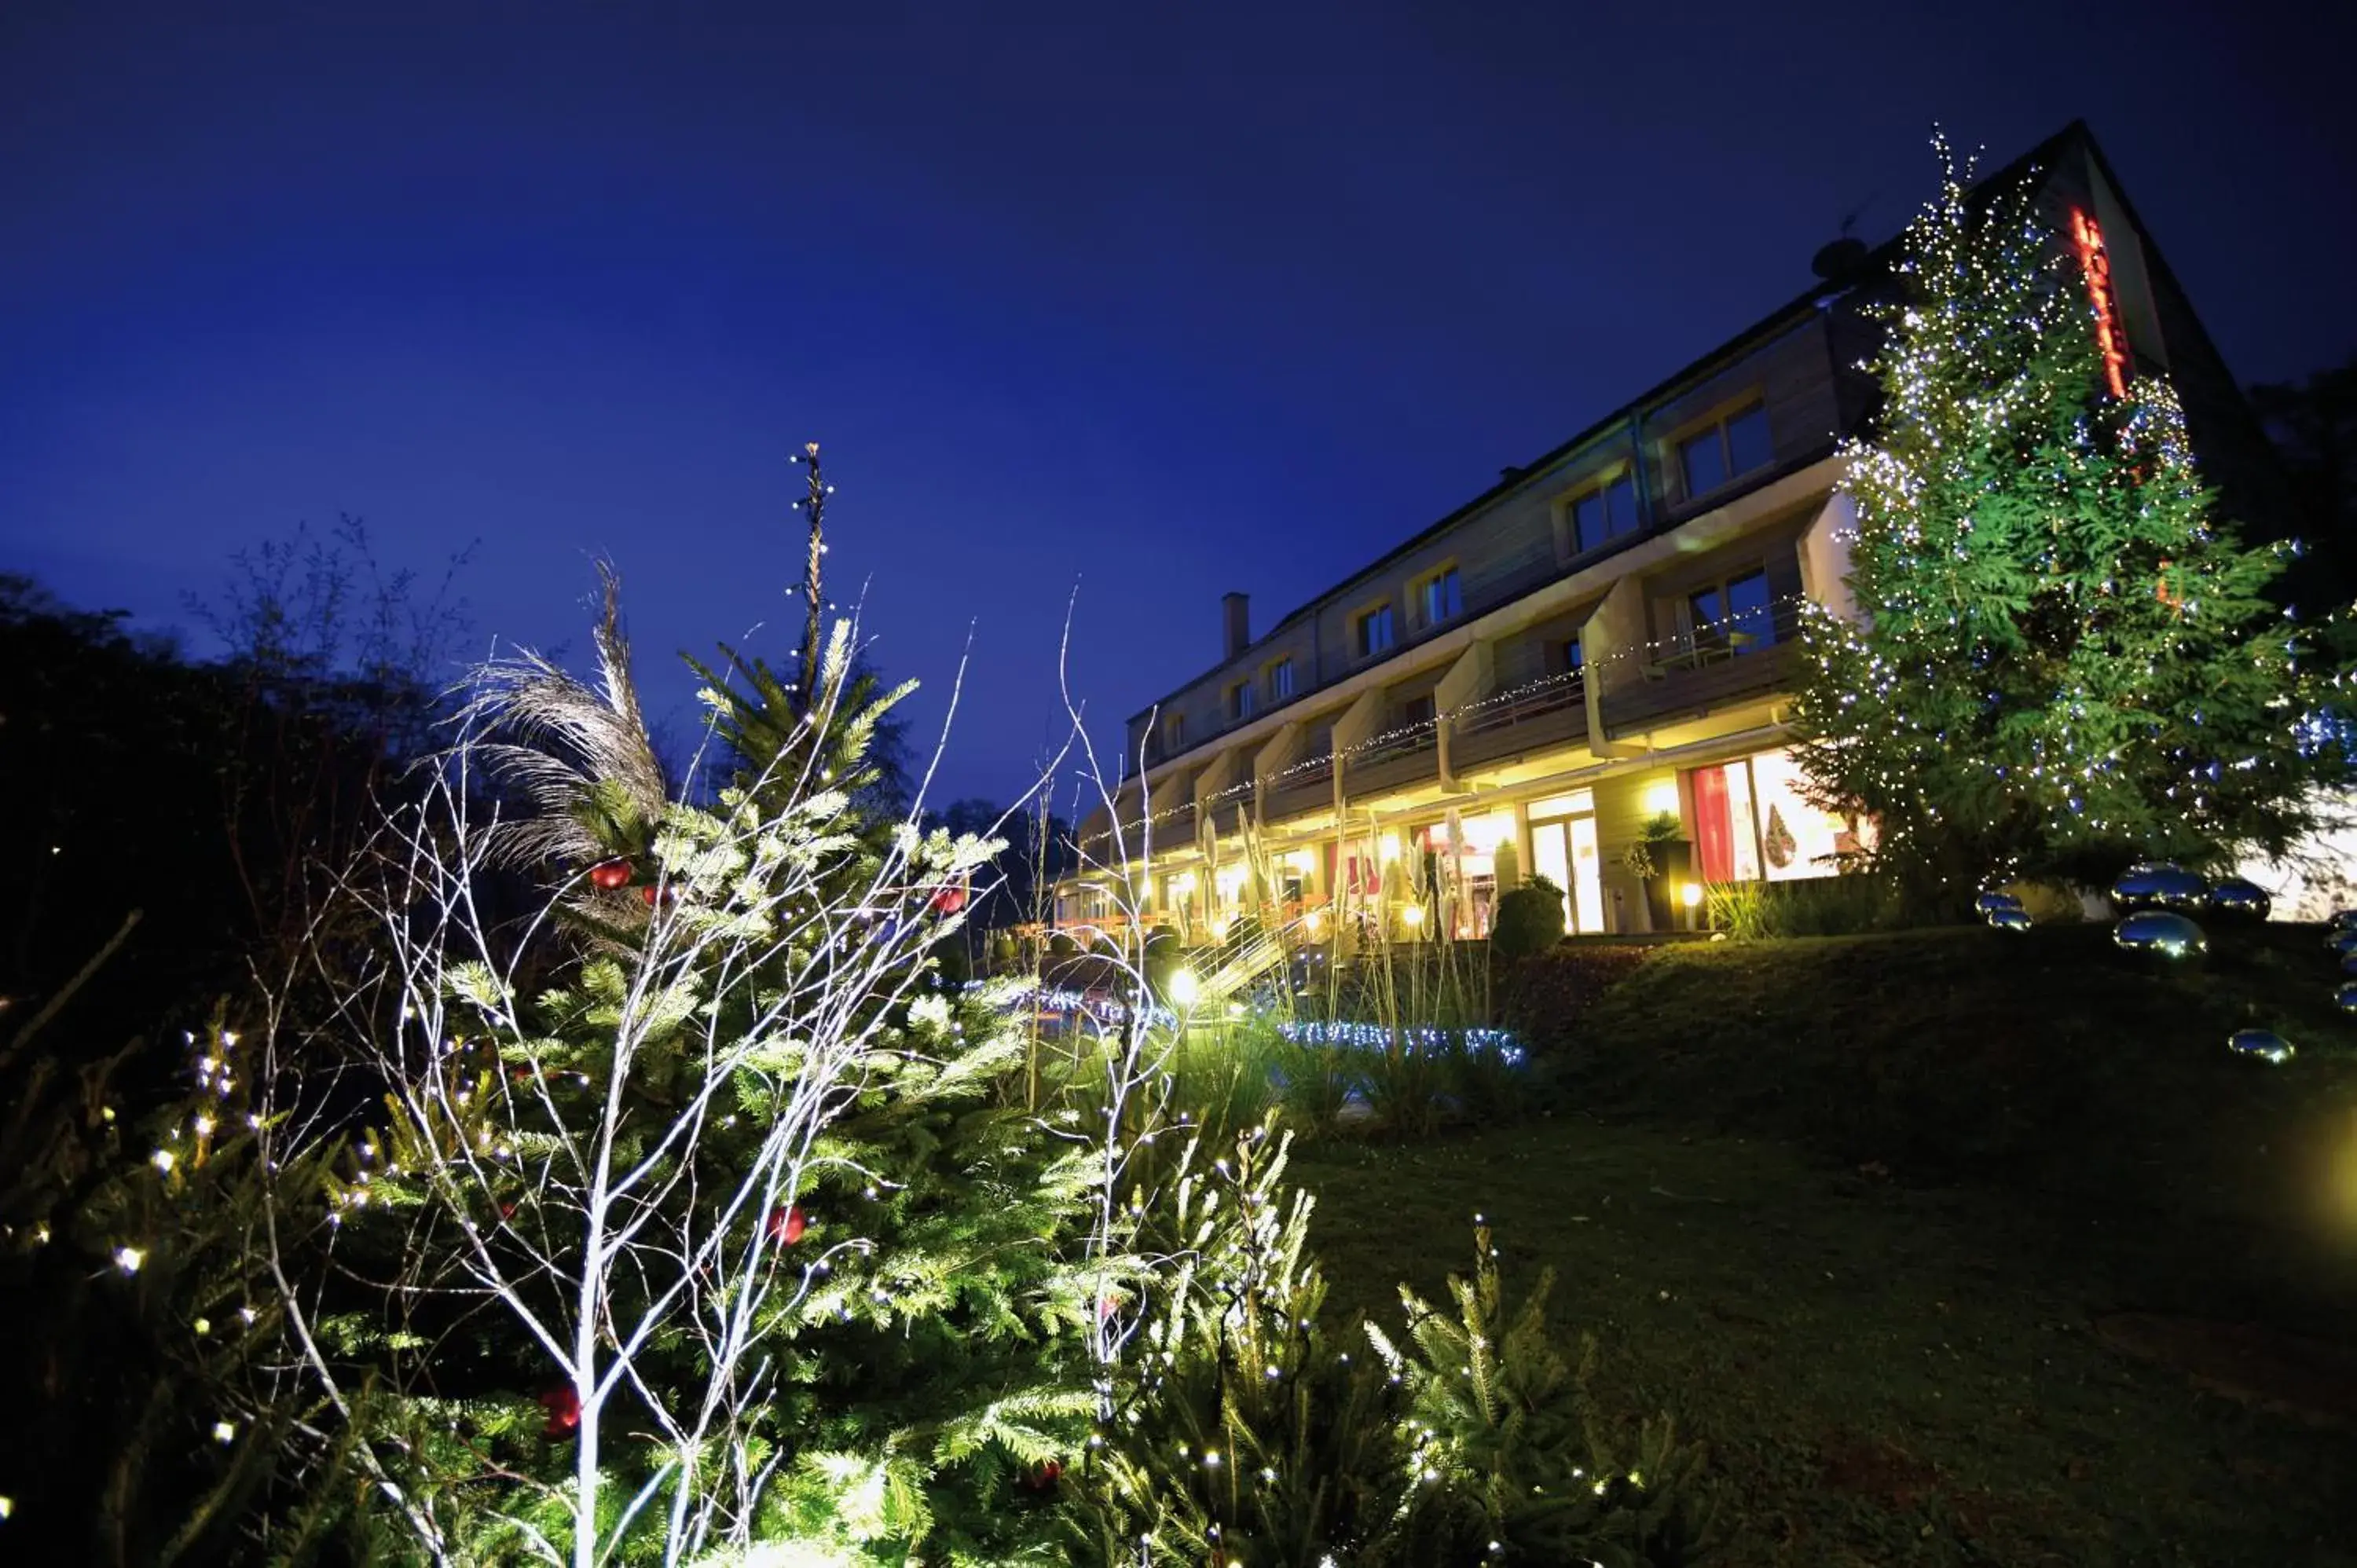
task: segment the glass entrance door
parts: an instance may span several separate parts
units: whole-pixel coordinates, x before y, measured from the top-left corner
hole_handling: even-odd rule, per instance
[[[1533,822],[1531,827],[1534,871],[1564,890],[1566,929],[1576,933],[1596,933],[1604,930],[1600,858],[1595,817],[1587,815]]]

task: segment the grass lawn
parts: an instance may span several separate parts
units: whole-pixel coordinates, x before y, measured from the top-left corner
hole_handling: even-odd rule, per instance
[[[1323,1141],[1297,1151],[1294,1174],[1320,1198],[1316,1237],[1339,1306],[1397,1321],[1396,1282],[1433,1296],[1469,1259],[1475,1213],[1494,1223],[1510,1292],[1554,1266],[1557,1322],[1601,1337],[1598,1395],[1627,1416],[1665,1408],[1712,1452],[1724,1563],[2357,1563],[2357,1209],[2326,1189],[2357,1175],[2357,1033],[2330,1008],[2332,968],[2314,933],[2276,929],[2220,941],[2207,967],[2156,972],[2118,961],[2095,931],[2040,932],[2013,945],[1980,931],[1683,949],[1655,957],[1550,1045],[1565,1109],[1518,1126],[1412,1144]],[[2250,1022],[2282,1028],[2302,1055],[2277,1069],[2227,1056],[2224,1029]]]

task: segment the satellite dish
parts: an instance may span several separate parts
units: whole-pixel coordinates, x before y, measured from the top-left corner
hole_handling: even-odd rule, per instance
[[[1845,235],[1822,247],[1813,258],[1812,268],[1818,277],[1830,283],[1845,283],[1856,277],[1864,268],[1870,252],[1865,242],[1852,236]]]

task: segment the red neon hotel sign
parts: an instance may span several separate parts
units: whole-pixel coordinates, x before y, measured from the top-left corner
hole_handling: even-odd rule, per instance
[[[2109,388],[2115,397],[2126,400],[2129,358],[2122,315],[2104,237],[2097,222],[2080,209],[2072,209],[2072,234],[2096,316],[2097,338]]]

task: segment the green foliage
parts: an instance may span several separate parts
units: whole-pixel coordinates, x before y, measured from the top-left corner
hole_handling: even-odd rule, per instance
[[[2137,380],[2124,401],[2104,392],[2085,284],[2071,250],[2042,220],[2027,187],[1975,198],[1951,162],[1940,192],[1908,231],[1902,299],[1883,312],[1889,335],[1874,364],[1885,398],[1876,439],[1849,448],[1846,489],[1858,512],[1850,565],[1859,622],[1813,611],[1803,623],[1806,679],[1794,713],[1803,765],[1831,802],[1878,823],[1877,858],[1925,897],[1958,907],[1989,878],[2122,857],[2131,849],[2200,860],[2245,840],[2277,848],[2307,824],[2304,786],[2345,766],[2335,746],[2304,753],[2299,725],[2322,708],[2345,659],[2286,620],[2267,596],[2288,547],[2244,549],[2199,478],[2174,393],[2159,380]]]
[[[1183,1565],[1232,1562],[1315,1568],[1324,1561],[1382,1562],[1404,1492],[1403,1451],[1389,1390],[1370,1364],[1355,1364],[1332,1346],[1319,1320],[1325,1284],[1306,1250],[1311,1200],[1284,1182],[1288,1137],[1272,1135],[1273,1122],[1244,1131],[1224,1157],[1205,1165],[1194,1142],[1157,1196],[1140,1244],[1168,1247],[1180,1265],[1141,1303],[1137,1369],[1071,1482],[1073,1536],[1087,1560]]]
[[[1917,922],[1908,918],[1901,889],[1890,877],[1868,872],[1781,882],[1750,881],[1714,884],[1706,886],[1706,913],[1709,928],[1739,940],[1790,937],[1852,935],[1899,929]]]
[[[1544,1314],[1555,1276],[1548,1269],[1519,1308],[1508,1307],[1487,1225],[1476,1225],[1474,1273],[1448,1280],[1454,1313],[1437,1309],[1403,1286],[1410,1338],[1403,1348],[1370,1324],[1367,1331],[1380,1356],[1406,1388],[1410,1466],[1416,1483],[1403,1527],[1410,1562],[1597,1563],[1608,1568],[1679,1565],[1700,1556],[1706,1520],[1697,1502],[1698,1448],[1677,1444],[1669,1417],[1644,1421],[1631,1438],[1615,1433],[1590,1396],[1596,1342],[1585,1341],[1577,1370],[1555,1346]]]
[[[1544,878],[1534,876],[1499,897],[1491,939],[1492,957],[1502,962],[1512,962],[1548,950],[1562,940],[1566,933],[1562,889]]]
[[[385,1294],[320,1323],[340,1380],[381,1388],[366,1434],[430,1535],[463,1562],[550,1556],[664,1563],[757,1545],[833,1563],[1002,1562],[1036,1557],[1054,1528],[1045,1508],[1017,1505],[1025,1476],[1075,1451],[1098,1402],[1093,1312],[1102,1269],[1096,1155],[1024,1110],[1024,1047],[1008,984],[965,991],[940,961],[959,921],[934,900],[1000,846],[878,819],[860,807],[881,705],[823,705],[810,723],[767,709],[788,693],[756,668],[746,689],[710,695],[736,766],[711,805],[643,800],[630,816],[572,809],[598,796],[597,757],[641,757],[619,639],[609,635],[601,691],[534,664],[498,692],[553,734],[603,737],[530,778],[533,803],[563,818],[570,861],[630,860],[629,883],[600,887],[564,863],[542,868],[552,922],[527,987],[479,927],[449,926],[403,959],[446,983],[414,998],[416,1040],[384,1056],[393,1091],[331,1194],[349,1245],[388,1260]],[[829,650],[829,692],[843,692],[846,639]],[[425,888],[466,872],[429,861]],[[597,843],[601,822],[634,836]]]

